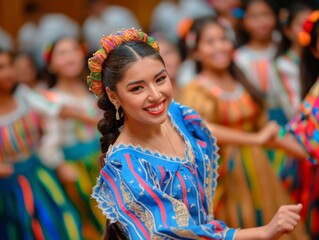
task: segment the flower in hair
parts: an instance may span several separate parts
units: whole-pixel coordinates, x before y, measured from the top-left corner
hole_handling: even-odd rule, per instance
[[[52,42],[51,44],[47,44],[44,48],[42,56],[44,61],[48,64],[51,60],[53,46]]]
[[[91,74],[87,78],[87,83],[89,87],[90,91],[92,91],[95,95],[95,96],[99,97],[103,95],[105,91],[102,82],[102,70],[104,61],[106,60],[109,53],[118,46],[126,42],[136,41],[140,41],[146,43],[151,46],[159,52],[159,45],[155,42],[153,38],[148,36],[148,35],[140,30],[132,29],[126,29],[128,30],[119,31],[115,34],[113,34],[106,36],[102,36],[100,44],[103,47],[93,54],[93,55],[88,61],[88,66]]]
[[[176,30],[179,37],[181,38],[185,38],[189,32],[192,26],[193,22],[194,21],[190,18],[185,18],[181,20],[178,25]]]
[[[315,10],[317,11],[313,11],[305,22],[304,21],[302,28],[304,29],[299,33],[298,37],[300,44],[304,47],[308,46],[310,44],[311,40],[311,34],[310,34],[314,27],[314,25],[319,19],[319,10]]]

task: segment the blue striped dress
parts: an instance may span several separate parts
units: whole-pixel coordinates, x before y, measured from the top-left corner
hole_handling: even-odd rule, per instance
[[[234,239],[236,230],[228,227],[222,222],[214,219],[213,212],[213,199],[217,182],[218,172],[217,174],[218,162],[217,147],[214,140],[196,112],[191,109],[172,101],[168,114],[173,125],[185,141],[185,158],[171,157],[136,146],[120,144],[111,146],[106,156],[104,168],[101,170],[99,178],[92,195],[97,201],[99,206],[103,213],[112,223],[119,223],[129,239],[223,239],[230,240]]]

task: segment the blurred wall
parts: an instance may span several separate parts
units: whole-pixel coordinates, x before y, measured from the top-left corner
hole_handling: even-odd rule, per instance
[[[15,38],[19,28],[27,19],[23,12],[23,6],[29,0],[0,0],[0,26],[3,28]],[[60,12],[65,14],[69,16],[81,24],[85,18],[88,14],[88,10],[86,0],[34,0],[32,1],[40,3],[42,13],[55,12]],[[149,27],[150,17],[153,9],[160,0],[104,0],[111,4],[115,4],[124,6],[130,9],[134,13],[141,24],[144,30],[148,31]]]

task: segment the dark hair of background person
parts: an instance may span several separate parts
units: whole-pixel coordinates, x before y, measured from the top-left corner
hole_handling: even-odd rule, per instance
[[[289,38],[285,35],[284,30],[286,27],[290,28],[292,23],[298,15],[299,14],[304,11],[312,11],[311,7],[306,4],[302,2],[292,2],[287,8],[287,14],[288,14],[284,20],[283,18],[283,22],[280,22],[280,26],[282,34],[282,37],[278,47],[278,50],[276,54],[276,57],[278,57],[285,53],[291,48],[292,42]]]
[[[318,51],[317,47],[319,35],[319,21],[317,21],[314,25],[312,30],[310,33],[311,37],[311,41],[309,45],[303,48],[301,56],[300,75],[302,90],[302,98],[304,98],[318,78],[319,76],[319,59],[314,56],[313,51]]]
[[[0,54],[8,54],[12,59],[13,57],[13,53],[9,50],[4,49],[0,47]]]
[[[264,106],[264,94],[257,89],[251,84],[250,84],[248,80],[244,74],[235,63],[232,59],[230,66],[229,64],[228,69],[235,81],[238,81],[246,90],[258,105],[262,107]],[[205,17],[200,17],[194,20],[193,24],[190,30],[190,32],[196,33],[195,34],[195,40],[194,49],[196,49],[198,45],[198,43],[201,37],[201,34],[206,25],[211,24],[216,24],[224,29],[226,29],[221,25],[220,25],[214,16],[203,16]],[[201,72],[202,68],[201,64],[199,61],[195,61],[196,65],[196,71],[197,73]]]
[[[31,53],[27,51],[21,51],[17,53],[16,53],[14,57],[14,59],[22,58],[24,57],[28,58],[28,59],[30,62],[32,66],[36,71],[36,79],[34,79],[38,81],[40,80],[42,76],[40,71],[38,67],[35,59]]]
[[[10,58],[11,63],[13,63],[13,57],[14,57],[13,53],[9,50],[3,49],[0,47],[0,55],[5,54],[3,55],[8,55]],[[13,88],[11,93],[14,93],[15,90],[18,85],[19,84],[15,84],[15,86]]]
[[[274,1],[276,0],[242,0],[241,7],[244,12],[245,13],[252,3],[258,2],[262,2],[268,5],[273,12],[274,16],[276,20],[276,28],[279,28],[278,15],[279,9],[278,4]],[[237,48],[248,43],[250,40],[250,36],[248,32],[244,29],[243,23],[243,19],[242,18],[239,22],[238,20],[238,24],[235,29],[236,29],[236,48]]]
[[[160,61],[165,66],[164,62],[158,51],[146,43],[139,41],[132,41],[130,42],[126,42],[116,47],[110,51],[102,66],[102,81],[104,88],[107,87],[116,93],[116,84],[122,80],[126,72],[132,64],[142,58],[151,58]],[[104,95],[98,99],[98,107],[104,111],[104,117],[98,122],[98,130],[101,132],[102,136],[100,140],[102,154],[99,161],[102,167],[104,164],[104,159],[109,146],[115,142],[120,133],[119,129],[124,123],[123,110],[119,108],[121,119],[116,121],[116,109],[108,97],[104,89]],[[121,230],[119,225],[115,223],[111,224],[108,220],[103,239],[108,240],[128,239],[124,232]]]

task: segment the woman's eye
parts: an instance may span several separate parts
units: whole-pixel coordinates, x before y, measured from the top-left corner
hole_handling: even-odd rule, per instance
[[[167,76],[165,76],[158,78],[156,81],[157,83],[161,82],[165,80]]]
[[[140,90],[144,88],[141,86],[135,86],[137,87],[132,87],[134,88],[130,89],[131,92],[135,92]]]

